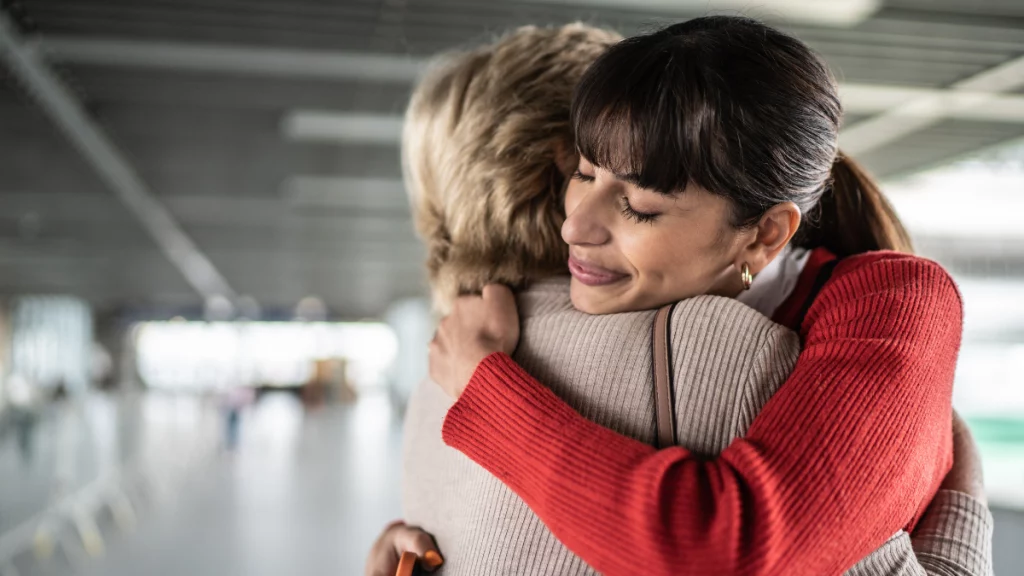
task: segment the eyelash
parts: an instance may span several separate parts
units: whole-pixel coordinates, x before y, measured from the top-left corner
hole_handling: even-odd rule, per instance
[[[654,213],[645,213],[634,210],[629,203],[628,196],[622,196],[622,214],[626,217],[638,223],[653,223],[660,214]],[[593,176],[582,174],[578,169],[571,176],[572,179],[587,183],[593,182],[596,178]]]
[[[627,196],[622,196],[622,212],[624,216],[638,223],[653,223],[657,218],[660,215],[656,213],[646,213],[637,211],[632,208],[630,204]]]
[[[571,178],[579,181],[589,183],[594,181],[596,177],[582,174],[578,169],[572,174]]]

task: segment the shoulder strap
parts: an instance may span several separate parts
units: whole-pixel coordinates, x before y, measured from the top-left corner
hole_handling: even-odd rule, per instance
[[[655,317],[652,339],[652,353],[655,381],[655,407],[657,430],[657,447],[664,448],[676,444],[674,417],[674,401],[670,355],[670,329],[669,322],[675,304],[669,304],[659,309]]]

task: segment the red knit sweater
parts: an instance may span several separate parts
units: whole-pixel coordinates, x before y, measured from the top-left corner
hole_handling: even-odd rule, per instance
[[[953,376],[961,338],[962,304],[954,282],[938,264],[909,255],[881,252],[852,257],[840,262],[808,311],[801,330],[805,346],[792,374],[755,420],[747,436],[732,443],[718,458],[704,461],[680,446],[659,450],[587,421],[502,353],[482,360],[465,391],[446,416],[443,439],[491,472],[521,496],[563,543],[599,571],[609,576],[700,574],[840,574],[900,529],[915,523],[951,465],[951,399]]]

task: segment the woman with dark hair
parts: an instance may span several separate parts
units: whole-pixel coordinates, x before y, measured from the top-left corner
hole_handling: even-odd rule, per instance
[[[513,298],[497,289],[459,299],[431,345],[431,376],[455,401],[443,424],[444,441],[485,468],[517,493],[567,547],[604,574],[835,574],[844,571],[903,528],[913,529],[943,481],[952,459],[951,392],[962,327],[962,305],[954,282],[938,264],[910,255],[907,235],[878,189],[855,163],[839,154],[837,140],[842,112],[835,83],[824,63],[804,43],[757,22],[735,17],[708,17],[621,42],[598,59],[579,84],[571,113],[581,162],[568,188],[562,236],[569,245],[572,306],[594,315],[650,309],[705,293],[737,298],[801,334],[802,351],[793,372],[752,423],[747,434],[710,459],[678,446],[658,449],[588,421],[509,358],[520,332]]]

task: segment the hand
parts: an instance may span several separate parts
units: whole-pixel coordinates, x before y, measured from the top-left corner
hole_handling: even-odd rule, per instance
[[[952,468],[947,474],[940,488],[965,493],[988,505],[984,487],[981,458],[969,428],[954,410],[953,419],[953,444],[954,460]]]
[[[458,399],[481,361],[494,352],[512,353],[518,344],[519,334],[519,319],[514,297],[510,289],[502,285],[492,284],[484,287],[481,296],[471,295],[458,297],[450,314],[441,321],[429,349],[430,376],[451,398]]]
[[[433,538],[429,534],[418,528],[406,526],[403,522],[395,522],[386,527],[371,549],[365,569],[365,576],[395,576],[402,553],[407,552],[414,552],[419,558],[418,565],[429,573],[435,571],[443,562]]]

